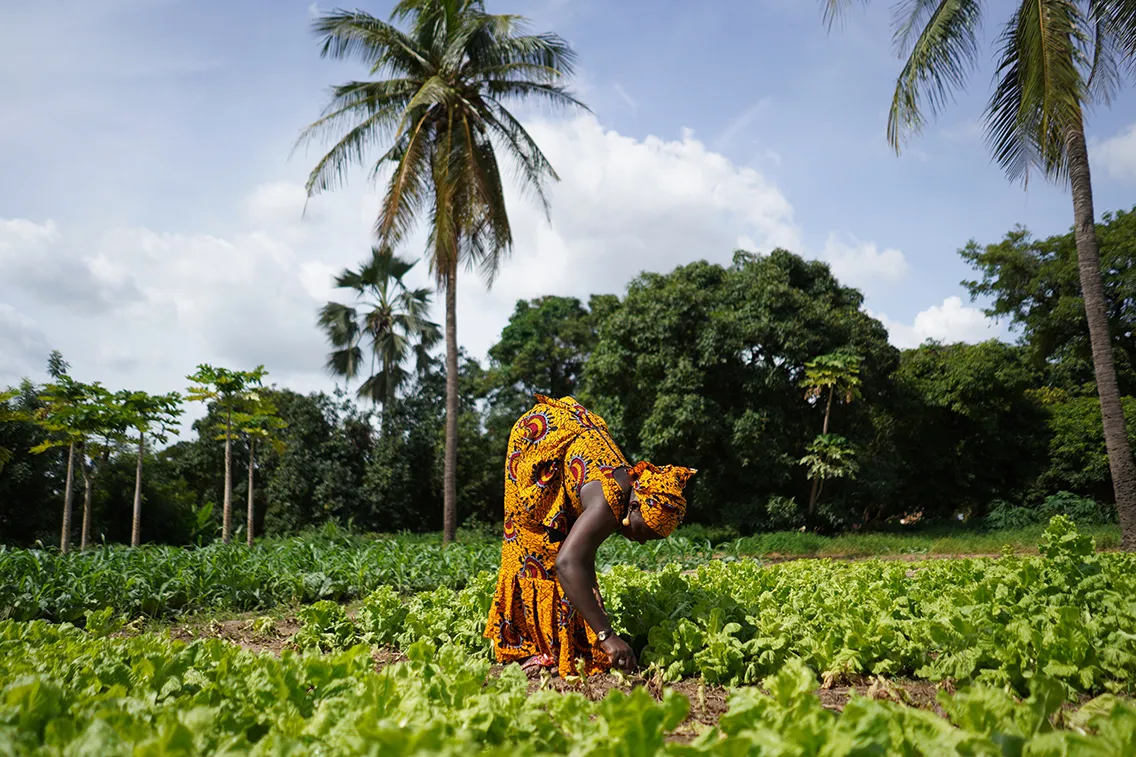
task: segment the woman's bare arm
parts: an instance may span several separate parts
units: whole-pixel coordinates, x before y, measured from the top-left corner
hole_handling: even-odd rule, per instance
[[[602,484],[596,480],[585,485],[580,492],[584,511],[573,525],[559,552],[556,562],[557,573],[562,587],[569,600],[592,629],[597,632],[611,630],[610,622],[598,599],[595,559],[599,546],[618,529],[619,523],[604,496]]]

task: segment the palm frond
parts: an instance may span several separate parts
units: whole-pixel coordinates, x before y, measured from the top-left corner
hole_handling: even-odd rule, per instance
[[[986,112],[987,139],[997,161],[1011,179],[1027,182],[1031,167],[1036,165],[1048,176],[1059,183],[1067,180],[1067,163],[1065,149],[1065,130],[1081,123],[1082,105],[1088,97],[1084,72],[1092,67],[1085,57],[1086,40],[1092,35],[1085,29],[1085,19],[1074,0],[1031,0],[1022,3],[1016,15],[1006,26],[1000,38],[1001,55],[998,71],[999,80]]]
[[[504,153],[512,165],[515,178],[519,183],[523,195],[532,196],[540,205],[546,218],[550,218],[550,202],[545,190],[547,180],[559,181],[559,177],[550,162],[524,127],[508,110],[494,100],[489,100],[490,107],[486,122],[491,132],[509,148]]]
[[[834,25],[842,20],[849,6],[853,5],[853,0],[823,0],[823,19],[827,26],[831,29]],[[868,0],[861,0],[862,4],[867,4]]]
[[[356,116],[362,118],[350,128],[317,163],[311,172],[305,186],[308,196],[343,186],[349,169],[353,166],[365,164],[367,150],[374,145],[382,142],[394,132],[403,109],[399,103],[389,103],[373,107],[363,103],[334,113],[312,124],[302,132],[293,150],[316,139],[322,135],[332,133],[332,129],[347,121],[354,122]]]
[[[1085,19],[1092,29],[1092,37],[1088,42],[1088,49],[1084,51],[1085,57],[1091,60],[1091,66],[1087,77],[1086,86],[1088,98],[1092,102],[1108,105],[1121,85],[1122,74],[1117,61],[1126,59],[1117,34],[1110,30],[1107,20],[1089,18]]]
[[[393,73],[407,75],[431,69],[429,59],[418,49],[413,39],[393,25],[361,11],[348,11],[336,10],[321,16],[313,21],[312,30],[320,39],[320,56],[326,58],[358,60],[371,66],[372,74],[387,70]]]
[[[357,314],[354,308],[339,303],[329,302],[320,311],[318,322],[320,326],[327,334],[331,343],[335,346],[340,347],[351,344],[354,340],[358,332],[358,325]]]
[[[537,81],[552,84],[572,76],[575,70],[577,55],[562,37],[556,34],[546,33],[534,35],[514,36],[496,35],[477,39],[483,44],[470,53],[471,63],[477,63],[476,70],[485,71],[512,64],[522,64],[529,67],[530,74],[537,74]]]
[[[430,163],[430,129],[425,116],[419,118],[409,132],[384,158],[396,162],[395,169],[391,177],[376,226],[376,234],[384,244],[390,245],[400,240],[412,227],[430,189],[428,168]]]
[[[341,376],[349,380],[358,376],[360,367],[363,361],[363,355],[360,347],[356,345],[351,347],[332,351],[329,355],[325,365],[329,373],[334,376]]]
[[[924,125],[923,107],[928,108],[934,116],[950,98],[954,88],[962,86],[974,66],[978,47],[977,33],[981,17],[981,2],[977,0],[939,0],[933,11],[925,0],[911,0],[897,8],[897,16],[894,27],[897,44],[903,49],[910,43],[910,52],[896,84],[887,127],[888,141],[897,152],[909,134],[918,133]],[[914,30],[922,18],[928,19],[914,41],[910,42]]]
[[[1089,22],[1100,27],[1099,36],[1107,38],[1127,67],[1130,75],[1136,65],[1136,3],[1131,0],[1088,0],[1087,18]]]

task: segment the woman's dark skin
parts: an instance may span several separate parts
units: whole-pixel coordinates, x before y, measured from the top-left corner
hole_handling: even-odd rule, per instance
[[[611,631],[612,627],[605,611],[599,591],[595,568],[595,559],[599,546],[616,531],[620,531],[625,537],[640,544],[663,538],[646,524],[640,511],[637,496],[631,489],[630,476],[626,468],[620,468],[613,472],[626,498],[630,492],[630,523],[626,527],[617,519],[605,497],[601,481],[592,481],[581,487],[580,496],[583,512],[573,525],[561,547],[556,562],[559,581],[568,599],[595,632]],[[628,671],[635,669],[637,662],[634,652],[626,641],[613,634],[600,644],[615,668]]]

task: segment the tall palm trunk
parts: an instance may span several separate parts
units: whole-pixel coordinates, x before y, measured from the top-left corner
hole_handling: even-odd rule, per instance
[[[231,526],[232,504],[231,492],[232,488],[232,462],[231,458],[232,444],[232,410],[227,413],[226,428],[225,467],[223,504],[223,528],[222,539],[224,544],[229,544],[231,540]]]
[[[62,553],[68,553],[70,546],[73,484],[73,476],[76,445],[73,441],[69,447],[67,471],[65,482],[64,507],[62,520],[61,539],[60,548]]]
[[[815,476],[813,480],[807,512],[807,521],[811,527],[816,503],[819,497],[821,489],[819,476]],[[830,387],[823,424],[822,434],[827,436],[835,387]]]
[[[144,433],[140,431],[140,433],[137,456],[136,475],[133,506],[132,526],[131,547],[137,547],[140,543],[141,509],[141,487],[143,467],[144,449]]]
[[[1113,486],[1122,532],[1122,548],[1126,551],[1136,551],[1136,464],[1131,453],[1113,359],[1112,345],[1103,289],[1098,239],[1096,233],[1090,167],[1085,138],[1083,120],[1067,127],[1065,136],[1075,220],[1075,238],[1077,248],[1080,280],[1091,344],[1095,376],[1101,408],[1104,434]]]
[[[255,438],[250,435],[249,440],[248,486],[247,511],[247,546],[252,548],[254,540],[254,476],[255,454]]]
[[[456,537],[457,507],[457,492],[456,481],[459,384],[458,367],[458,350],[456,332],[456,303],[457,265],[453,262],[446,274],[446,305],[445,328],[446,350],[446,415],[444,469],[444,518],[443,545],[451,543]]]

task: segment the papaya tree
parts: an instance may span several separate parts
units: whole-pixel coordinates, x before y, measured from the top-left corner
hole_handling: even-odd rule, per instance
[[[263,365],[259,366],[252,371],[240,371],[200,364],[195,373],[187,377],[191,384],[186,395],[190,400],[216,404],[222,415],[225,425],[216,438],[225,441],[225,467],[222,524],[222,539],[225,544],[230,543],[232,530],[232,443],[239,433],[234,426],[234,415],[242,410],[249,401],[255,402],[258,396],[257,391],[262,385],[263,377],[268,374]]]
[[[278,416],[276,406],[267,398],[259,397],[243,411],[233,415],[234,421],[247,440],[248,444],[247,527],[247,545],[252,548],[254,540],[255,525],[254,514],[254,476],[257,441],[272,444],[279,452],[284,447],[276,434],[288,424]]]
[[[809,448],[809,455],[800,462],[811,470],[812,484],[808,506],[807,517],[811,523],[824,478],[818,473],[830,470],[821,460],[831,460],[839,470],[840,451],[850,448],[846,439],[828,434],[834,400],[839,397],[844,404],[850,403],[859,394],[861,357],[850,353],[836,352],[820,356],[805,365],[805,376],[802,384],[806,390],[805,398],[813,404],[824,400],[825,408],[822,431]],[[827,478],[839,477],[836,473]]]
[[[48,439],[32,448],[32,452],[37,454],[62,446],[68,447],[68,463],[65,487],[60,549],[65,553],[70,551],[74,472],[75,463],[78,458],[84,483],[84,511],[80,547],[84,549],[89,541],[91,521],[91,508],[93,488],[98,471],[108,458],[113,447],[120,438],[125,425],[121,407],[114,396],[99,383],[87,384],[78,382],[63,374],[45,388],[42,396],[45,406],[39,415],[39,423],[49,434]]]
[[[164,395],[152,395],[145,392],[128,390],[119,393],[118,397],[124,411],[126,424],[137,434],[137,462],[132,517],[131,546],[136,548],[140,543],[142,492],[141,488],[146,439],[148,434],[152,441],[164,442],[168,439],[168,435],[179,423],[178,418],[183,412],[181,395],[175,392]]]
[[[799,461],[807,470],[814,483],[808,513],[811,522],[814,507],[823,489],[823,485],[826,480],[845,477],[854,478],[859,468],[854,447],[844,436],[826,433],[817,436],[808,446],[806,455]]]

